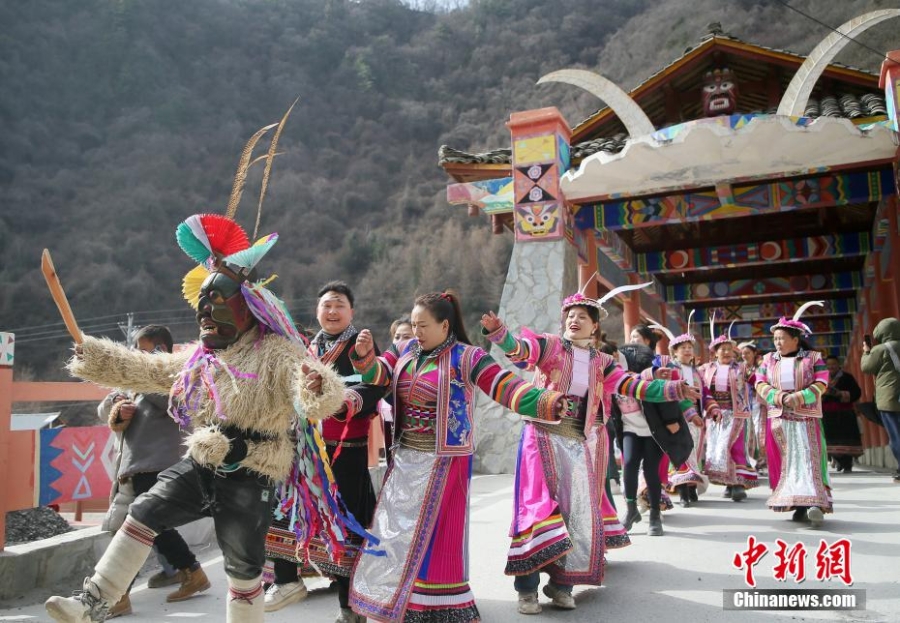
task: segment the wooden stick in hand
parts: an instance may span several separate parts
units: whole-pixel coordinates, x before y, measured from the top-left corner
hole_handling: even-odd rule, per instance
[[[57,305],[66,327],[76,344],[82,344],[82,335],[70,306],[67,298],[55,269],[48,249],[44,249],[42,254],[41,269],[54,301]]]

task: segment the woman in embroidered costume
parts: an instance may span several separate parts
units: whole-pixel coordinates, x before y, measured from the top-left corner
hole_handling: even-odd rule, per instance
[[[701,465],[704,447],[704,424],[701,416],[703,403],[703,396],[701,400],[691,405],[695,411],[683,413],[693,442],[693,449],[688,459],[680,465],[669,468],[668,492],[679,494],[679,504],[684,507],[690,507],[708,487],[709,481],[706,475],[702,473]],[[676,370],[684,382],[702,391],[702,385],[699,372],[694,363],[694,349],[695,339],[690,330],[694,310],[691,310],[688,319],[688,328],[685,333],[677,336],[661,325],[651,325],[651,328],[661,331],[668,336],[671,357],[659,355],[659,365],[670,367]]]
[[[492,313],[483,316],[482,322],[489,340],[500,347],[512,361],[536,370],[536,384],[562,392],[582,405],[575,417],[565,417],[558,425],[548,426],[538,422],[526,422],[520,440],[516,471],[516,486],[511,533],[512,541],[507,560],[506,574],[516,576],[514,585],[519,595],[519,613],[535,614],[541,611],[537,592],[541,571],[550,574],[550,582],[543,590],[557,608],[575,609],[572,589],[575,584],[602,585],[605,564],[605,546],[602,504],[609,448],[602,401],[606,392],[657,401],[681,399],[689,388],[678,382],[644,381],[622,369],[612,357],[593,348],[593,337],[599,333],[599,322],[607,315],[601,304],[623,289],[616,289],[597,302],[578,293],[563,301],[563,335],[546,334],[538,335],[523,327],[518,338]]]
[[[411,316],[415,339],[402,343],[376,358],[370,331],[362,330],[356,340],[354,364],[366,383],[392,387],[397,448],[375,511],[371,532],[380,539],[383,552],[359,554],[351,581],[351,606],[357,614],[382,622],[469,622],[481,620],[468,581],[468,503],[474,445],[473,417],[474,393],[477,387],[499,403],[527,417],[549,422],[577,411],[578,403],[558,391],[541,390],[500,367],[483,349],[470,345],[462,321],[459,302],[454,293],[431,293],[417,298]]]
[[[758,474],[765,470],[766,462],[765,440],[766,436],[766,406],[759,398],[755,390],[758,349],[754,341],[749,341],[738,344],[738,350],[745,365],[745,374],[749,389],[749,396],[751,411],[750,431],[748,436],[749,453],[754,460]]]
[[[711,482],[726,486],[725,496],[736,502],[746,499],[748,490],[757,486],[757,475],[750,463],[747,449],[748,425],[751,413],[744,364],[735,360],[734,348],[736,344],[731,337],[731,324],[727,332],[715,337],[715,312],[710,319],[710,350],[714,358],[699,368],[705,392],[709,392],[710,396],[705,405],[705,414],[708,419],[705,461],[705,472]]]
[[[804,339],[811,334],[810,328],[799,320],[804,310],[813,305],[823,306],[823,301],[812,301],[801,306],[792,319],[782,318],[771,327],[776,352],[766,354],[756,376],[756,391],[768,406],[768,429],[766,450],[768,459],[769,479],[774,491],[767,501],[767,505],[776,512],[794,511],[792,519],[796,521],[809,520],[815,527],[823,522],[825,513],[832,513],[832,500],[827,468],[827,451],[822,426],[822,396],[827,386],[829,377],[826,365],[819,353],[808,348]]]

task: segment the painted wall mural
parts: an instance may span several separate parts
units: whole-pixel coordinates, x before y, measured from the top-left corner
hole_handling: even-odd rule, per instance
[[[115,469],[117,450],[117,436],[106,426],[90,427],[71,427],[40,430],[36,461],[39,472],[35,479],[37,485],[36,504],[41,506],[109,497]]]

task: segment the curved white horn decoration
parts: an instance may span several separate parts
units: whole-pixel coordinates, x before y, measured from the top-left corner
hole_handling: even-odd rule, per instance
[[[776,114],[787,116],[802,116],[817,81],[825,69],[852,38],[857,36],[870,27],[893,17],[900,17],[900,9],[885,9],[864,14],[850,20],[842,25],[820,42],[810,53],[789,84],[781,100]]]
[[[576,69],[564,69],[547,74],[540,78],[537,83],[561,82],[582,88],[604,101],[620,119],[631,137],[636,137],[650,134],[655,131],[655,127],[641,107],[623,90],[613,82],[598,74],[589,71]]]

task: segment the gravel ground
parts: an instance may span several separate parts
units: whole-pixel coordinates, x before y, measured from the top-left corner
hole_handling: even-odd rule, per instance
[[[50,508],[43,507],[25,510],[9,512],[6,516],[6,544],[11,545],[29,542],[47,538],[72,531],[73,529],[66,520]]]

